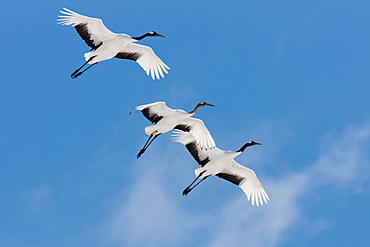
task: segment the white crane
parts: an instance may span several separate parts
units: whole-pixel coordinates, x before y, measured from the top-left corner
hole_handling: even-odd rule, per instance
[[[146,71],[147,75],[151,76],[153,80],[156,78],[164,77],[164,73],[168,73],[167,69],[170,69],[153,51],[150,47],[132,43],[149,36],[153,36],[166,37],[152,31],[138,37],[132,37],[126,34],[117,34],[112,32],[104,26],[103,21],[98,18],[93,18],[81,15],[63,7],[64,11],[59,11],[65,16],[58,16],[59,25],[72,25],[77,31],[80,36],[93,51],[84,54],[86,62],[71,74],[71,78],[76,78],[94,65],[101,61],[107,60],[116,57],[116,58],[127,59],[135,61]],[[82,71],[81,70],[86,64],[90,65]]]
[[[202,120],[195,118],[190,117],[196,113],[199,107],[206,106],[210,106],[214,107],[214,105],[205,102],[201,102],[195,107],[193,111],[189,112],[179,109],[172,109],[166,106],[165,102],[156,102],[152,103],[138,106],[133,109],[130,114],[136,110],[140,110],[145,117],[150,121],[156,125],[149,126],[145,127],[145,134],[149,136],[149,138],[140,151],[137,155],[137,159],[143,154],[148,147],[160,134],[165,133],[171,130],[176,129],[192,133],[192,135],[196,138],[196,142],[200,149],[211,149],[215,147],[215,143],[207,128],[205,126]]]
[[[257,177],[254,171],[237,163],[234,158],[239,155],[248,147],[256,145],[262,145],[262,144],[252,141],[245,144],[236,152],[220,150],[220,149],[216,147],[212,149],[201,149],[196,143],[196,139],[192,134],[181,131],[177,131],[174,136],[173,140],[184,144],[190,153],[197,162],[202,167],[195,170],[196,179],[183,191],[183,195],[186,195],[209,176],[215,175],[237,185],[243,190],[246,195],[248,200],[251,200],[252,206],[257,205],[258,206],[268,202],[269,198]],[[202,179],[193,186],[192,186],[198,179]]]

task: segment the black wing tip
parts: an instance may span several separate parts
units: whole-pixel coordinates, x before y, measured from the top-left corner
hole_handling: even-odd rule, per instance
[[[145,118],[146,117],[150,122],[155,123],[159,122],[159,121],[164,117],[154,113],[151,113],[149,107],[142,109],[141,111]]]
[[[218,177],[226,180],[238,186],[241,184],[244,179],[244,178],[239,176],[227,173],[219,173],[215,175],[218,176]]]
[[[87,25],[86,23],[81,23],[79,24],[74,26],[76,30],[80,36],[85,42],[88,46],[92,48],[92,50],[96,50],[98,48],[102,45],[102,42],[99,42],[99,44],[95,45],[93,40],[91,39],[91,35],[88,30]]]
[[[131,60],[136,61],[141,57],[141,54],[136,52],[131,53],[127,52],[120,52],[118,53],[117,53],[115,57],[118,58],[123,59],[127,59]]]
[[[198,151],[196,142],[194,141],[195,142],[191,142],[185,145],[187,149],[192,156],[197,162],[197,163],[203,167],[204,166],[210,161],[208,156],[206,158],[202,160],[200,159]]]
[[[185,132],[189,132],[191,130],[191,126],[183,124],[179,124],[175,126],[174,129],[177,129]]]

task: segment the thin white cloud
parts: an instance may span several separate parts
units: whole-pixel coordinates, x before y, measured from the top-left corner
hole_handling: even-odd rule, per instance
[[[163,246],[164,239],[167,246],[176,246],[177,241],[185,241],[187,237],[186,233],[192,228],[197,219],[192,219],[191,215],[175,201],[171,199],[172,190],[171,186],[166,186],[163,181],[172,179],[180,174],[176,167],[186,167],[178,163],[180,158],[169,158],[174,155],[164,151],[163,155],[150,156],[151,164],[145,163],[143,156],[136,166],[137,179],[128,190],[123,191],[117,200],[114,212],[108,225],[109,244],[113,244],[129,246]],[[154,153],[159,144],[151,147]],[[176,191],[176,196],[181,195],[181,191]]]
[[[28,205],[30,211],[34,213],[42,213],[48,205],[50,201],[52,193],[52,190],[50,186],[45,184],[35,189],[27,191],[22,195],[22,199],[26,201]]]
[[[324,142],[328,143],[327,148],[323,147],[319,158],[311,169],[312,177],[316,176],[317,180],[323,183],[330,183],[336,186],[342,186],[355,188],[361,185],[365,179],[369,177],[370,173],[370,170],[368,166],[369,156],[370,125],[367,125],[361,128],[352,127],[348,128],[340,138],[330,140],[328,136]]]
[[[323,186],[337,187],[347,191],[361,192],[370,175],[370,171],[368,167],[370,143],[370,124],[360,127],[351,127],[344,131],[340,136],[335,138],[329,137],[324,138],[318,158],[303,171],[291,172],[280,178],[271,178],[259,176],[271,199],[268,204],[260,207],[251,207],[241,190],[237,198],[223,201],[219,204],[213,204],[209,211],[199,209],[195,204],[184,206],[184,200],[179,200],[178,186],[183,183],[183,171],[191,169],[190,164],[185,164],[181,155],[174,158],[172,152],[163,152],[155,157],[151,157],[151,163],[157,165],[142,169],[137,174],[136,180],[129,190],[122,192],[118,200],[118,204],[111,216],[108,225],[110,233],[106,235],[104,242],[114,242],[118,245],[163,246],[180,246],[197,245],[217,247],[222,246],[257,246],[272,247],[286,241],[288,233],[297,228],[307,228],[308,233],[315,234],[334,225],[325,219],[309,219],[309,224],[303,224],[305,207],[301,204],[301,200],[321,190]],[[201,200],[206,201],[208,195],[204,194]],[[176,187],[176,196],[173,193]],[[313,230],[312,225],[317,226]]]
[[[181,231],[176,230],[182,228],[180,224],[186,220],[178,209],[169,199],[166,195],[165,189],[158,180],[160,176],[155,170],[155,168],[151,168],[148,172],[141,177],[135,184],[134,192],[129,194],[126,202],[118,210],[112,223],[112,232],[117,239],[122,238],[121,241],[127,241],[132,244],[136,243],[140,243],[147,246],[156,246],[165,237],[167,241],[172,242],[183,237]]]
[[[275,53],[274,57],[275,61],[279,61],[280,60],[284,57],[286,48],[290,38],[290,34],[286,32],[285,31],[279,38],[277,46],[277,51]]]
[[[278,179],[271,179],[263,178],[264,184],[270,196],[270,203],[261,207],[247,207],[245,197],[241,196],[233,201],[221,211],[220,225],[224,226],[219,232],[215,234],[216,238],[209,246],[242,246],[247,243],[250,246],[275,246],[275,244],[281,242],[283,238],[284,231],[297,221],[300,215],[300,210],[297,204],[297,200],[302,196],[302,190],[306,181],[306,177],[298,174],[291,174],[290,178]]]

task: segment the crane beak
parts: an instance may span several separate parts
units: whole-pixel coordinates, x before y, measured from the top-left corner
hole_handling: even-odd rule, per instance
[[[255,145],[262,145],[262,143],[256,143],[255,141]]]
[[[165,38],[167,37],[159,34],[154,35],[157,36]]]
[[[215,107],[216,106],[208,103],[207,104],[206,102],[207,106]]]

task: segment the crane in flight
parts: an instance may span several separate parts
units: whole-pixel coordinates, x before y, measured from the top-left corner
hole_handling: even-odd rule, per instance
[[[60,15],[58,20],[60,25],[70,25],[74,27],[80,36],[91,49],[91,51],[84,54],[86,62],[71,74],[71,78],[77,78],[87,70],[99,62],[114,58],[129,59],[137,62],[153,80],[156,79],[164,78],[164,73],[168,73],[169,68],[154,52],[150,47],[133,43],[142,40],[143,38],[152,36],[165,37],[153,31],[144,34],[144,35],[136,37],[132,37],[126,34],[119,33],[119,34],[111,32],[108,28],[106,28],[101,19],[85,16],[77,13],[66,8],[63,8],[64,11],[59,11],[65,15]],[[82,70],[88,63],[90,65],[83,70]]]
[[[196,143],[203,149],[211,149],[215,147],[215,143],[207,128],[205,126],[202,120],[192,117],[197,111],[200,107],[205,106],[210,106],[214,107],[215,106],[206,102],[201,102],[197,104],[193,111],[187,112],[183,110],[179,109],[172,109],[168,107],[165,102],[156,102],[148,104],[141,105],[134,108],[130,113],[130,114],[136,110],[140,110],[145,117],[155,125],[145,127],[145,134],[149,136],[149,138],[143,147],[137,155],[137,159],[142,155],[149,146],[160,134],[168,132],[174,129],[180,130],[192,133],[192,135],[196,137]]]
[[[263,145],[253,141],[244,144],[237,152],[220,150],[220,149],[216,147],[212,149],[203,149],[196,143],[196,139],[190,132],[176,131],[173,140],[184,144],[189,152],[201,167],[195,170],[196,179],[183,191],[183,195],[187,195],[192,190],[203,181],[210,176],[215,175],[239,186],[243,190],[246,195],[248,200],[250,200],[253,206],[256,205],[258,206],[268,202],[269,198],[253,170],[243,166],[237,163],[234,158],[239,155],[248,147],[256,145]],[[194,183],[198,181],[198,183]]]

